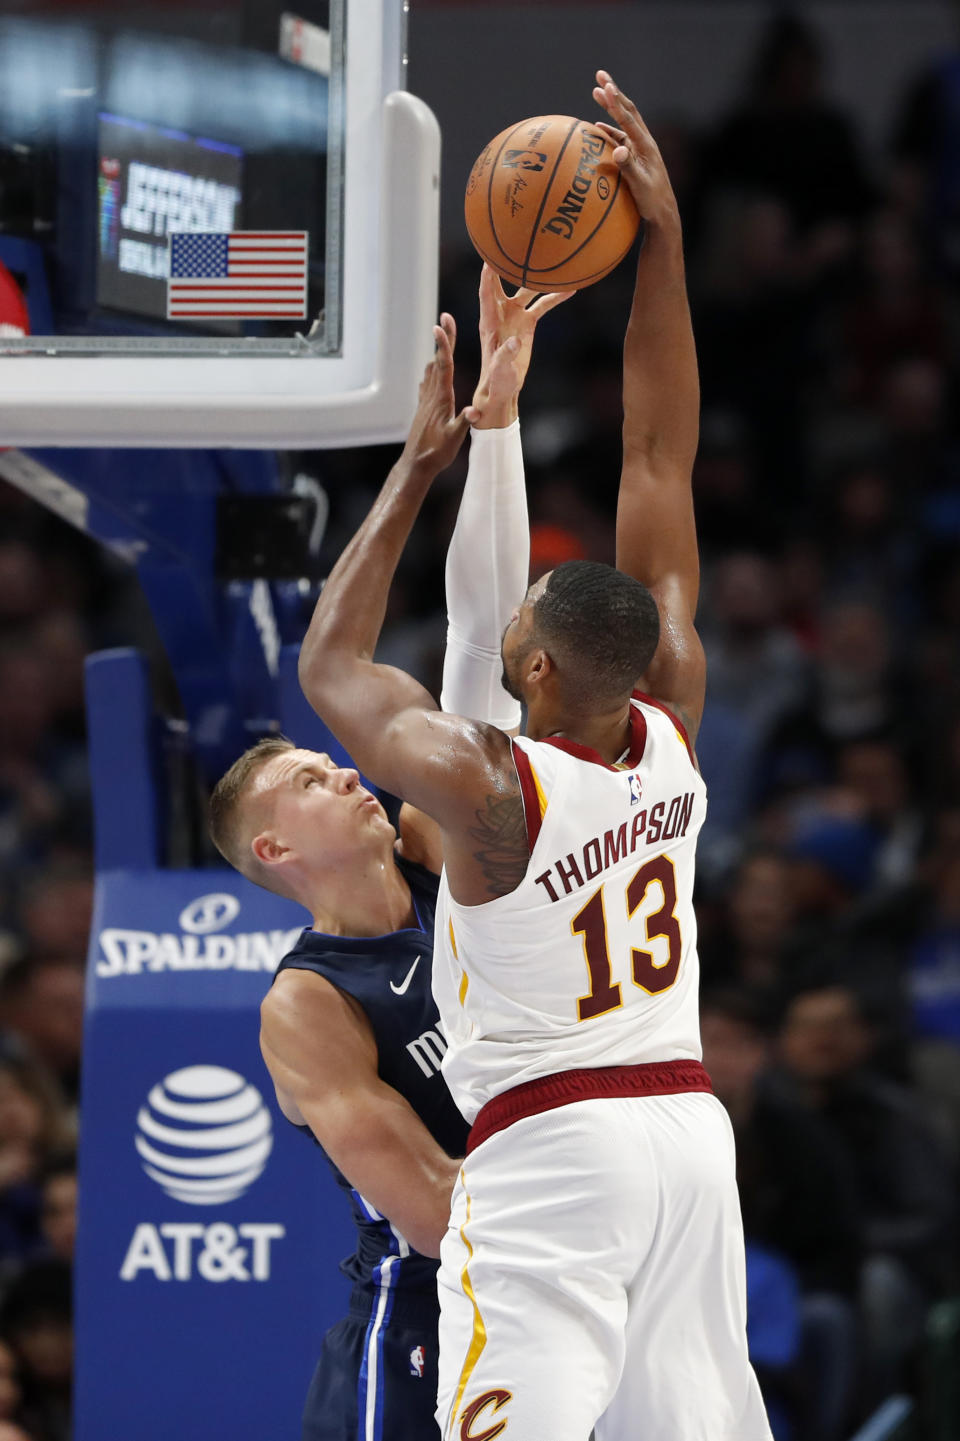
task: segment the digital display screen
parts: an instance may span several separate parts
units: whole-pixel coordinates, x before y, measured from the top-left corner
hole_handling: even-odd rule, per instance
[[[98,195],[97,304],[147,317],[165,318],[170,232],[231,231],[239,228],[242,193],[243,152],[235,146],[147,123],[100,112],[98,148]]]

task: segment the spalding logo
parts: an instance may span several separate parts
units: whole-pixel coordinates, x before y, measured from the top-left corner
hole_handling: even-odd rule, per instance
[[[272,1148],[272,1120],[259,1091],[235,1071],[212,1065],[194,1065],[175,1071],[151,1089],[145,1105],[138,1111],[135,1144],[145,1171],[171,1198],[192,1205],[220,1205],[240,1197],[262,1173]]]
[[[239,900],[233,895],[228,893],[212,893],[200,897],[188,904],[180,913],[179,922],[182,929],[190,934],[205,935],[222,929],[235,919],[241,908]]]

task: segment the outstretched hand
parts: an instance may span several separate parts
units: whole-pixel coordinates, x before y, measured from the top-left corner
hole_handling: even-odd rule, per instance
[[[451,464],[461,447],[471,420],[470,407],[457,413],[454,389],[454,351],[456,340],[456,326],[451,314],[442,313],[439,324],[432,328],[437,351],[426,367],[419,389],[419,401],[401,458],[413,467],[429,473],[430,479]]]
[[[614,141],[613,159],[618,166],[643,220],[658,224],[677,216],[677,205],[664,162],[656,143],[632,101],[622,93],[606,70],[598,70],[596,74],[597,84],[593,91],[593,98],[607,113],[613,123],[600,122],[598,126]]]
[[[511,424],[517,414],[517,400],[530,363],[534,333],[541,317],[568,298],[573,292],[542,294],[526,288],[519,288],[512,297],[505,293],[499,276],[488,263],[483,264],[480,285],[480,308],[481,376],[466,416],[478,428],[499,428]]]

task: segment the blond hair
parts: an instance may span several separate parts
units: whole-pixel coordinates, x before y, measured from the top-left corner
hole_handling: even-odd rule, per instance
[[[241,755],[221,778],[211,794],[208,809],[208,824],[210,836],[218,850],[229,863],[249,879],[272,890],[278,889],[274,883],[267,885],[265,868],[256,860],[249,848],[249,839],[243,830],[242,802],[257,775],[265,764],[276,757],[296,749],[295,744],[284,736],[269,736],[260,740]]]

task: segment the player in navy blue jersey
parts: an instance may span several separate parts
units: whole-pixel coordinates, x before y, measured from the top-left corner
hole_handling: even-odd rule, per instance
[[[442,858],[437,825],[410,805],[402,808],[396,834],[378,800],[361,785],[356,771],[272,737],[245,753],[222,779],[211,798],[211,831],[221,852],[248,878],[305,905],[314,919],[280,967],[262,1009],[261,1045],[284,1115],[318,1140],[353,1208],[358,1247],[344,1267],[353,1284],[348,1315],[328,1333],[305,1407],[303,1441],[418,1441],[437,1436],[437,1260],[467,1129],[439,1073],[446,1045],[431,992],[434,913]],[[500,635],[528,581],[528,532],[516,400],[527,368],[536,322],[563,296],[505,295],[495,275],[485,268],[481,283],[482,376],[471,407],[461,415],[461,431],[473,422],[470,468],[447,564],[448,634],[443,700],[446,708],[516,730],[520,709],[501,687]],[[417,446],[447,445],[446,418],[434,413],[430,395],[423,394],[411,433]],[[455,329],[446,315],[438,345],[452,357]]]

